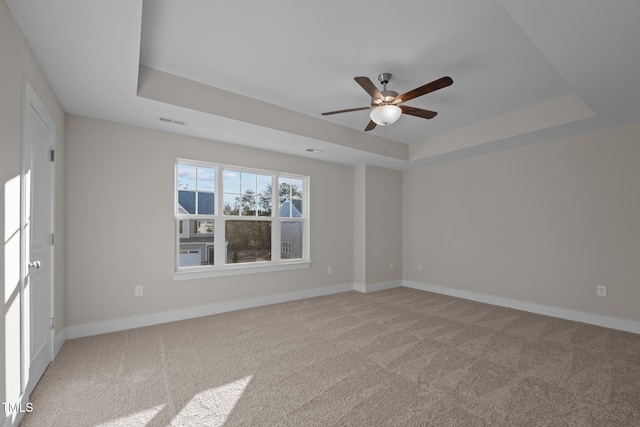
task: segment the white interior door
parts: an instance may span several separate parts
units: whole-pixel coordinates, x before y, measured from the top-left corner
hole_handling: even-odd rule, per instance
[[[55,133],[53,123],[41,104],[29,86],[25,82],[26,88],[23,129],[23,215],[24,256],[23,297],[23,381],[25,395],[29,395],[53,358],[53,333],[52,329],[53,309],[52,305],[53,273],[53,223],[52,219],[53,179],[52,153]]]

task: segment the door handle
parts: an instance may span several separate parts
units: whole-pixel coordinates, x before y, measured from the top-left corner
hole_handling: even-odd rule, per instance
[[[30,270],[31,268],[38,269],[41,267],[41,262],[38,260],[27,263]]]

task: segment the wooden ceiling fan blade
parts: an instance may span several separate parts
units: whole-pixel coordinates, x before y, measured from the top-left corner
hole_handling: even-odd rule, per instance
[[[368,124],[364,130],[364,131],[368,131],[373,130],[376,126],[376,124],[372,119]]]
[[[329,115],[343,113],[355,111],[366,110],[373,108],[370,106],[367,107],[360,107],[348,109],[333,111],[321,113],[321,115]]]
[[[402,113],[422,118],[426,119],[430,119],[436,116],[438,113],[434,111],[426,110],[408,106],[404,105],[400,106]]]
[[[426,84],[403,94],[396,96],[391,103],[396,104],[406,102],[410,100],[426,94],[443,88],[451,85],[454,81],[450,77],[446,76]]]
[[[381,93],[374,84],[369,78],[364,76],[356,77],[353,79],[370,95],[372,99],[382,99],[383,97]]]

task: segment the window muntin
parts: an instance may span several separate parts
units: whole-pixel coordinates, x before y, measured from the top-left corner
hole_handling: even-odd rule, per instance
[[[179,221],[179,230],[178,265],[180,268],[189,267],[194,267],[206,265],[214,265],[215,261],[213,254],[215,243],[213,231],[214,227],[214,220],[183,219]]]
[[[287,177],[279,177],[279,216],[288,218],[299,217],[303,217],[303,203],[304,187],[303,180]]]
[[[177,188],[178,196],[177,200],[178,204],[177,209],[179,214],[194,214],[213,215],[215,204],[215,170],[214,168],[183,164],[178,164],[177,171]]]
[[[177,204],[176,217],[178,240],[176,251],[176,272],[240,270],[254,266],[274,266],[309,262],[308,183],[308,177],[282,173],[178,159],[176,167],[176,196]],[[200,263],[195,262],[199,254]],[[279,189],[275,195],[273,188]]]
[[[224,184],[223,188],[224,194],[224,214],[236,216],[271,216],[272,206],[272,184],[273,176],[269,175],[226,169],[224,173]]]

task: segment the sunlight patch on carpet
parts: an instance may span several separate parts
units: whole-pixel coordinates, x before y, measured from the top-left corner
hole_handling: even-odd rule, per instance
[[[171,426],[175,427],[189,425],[196,425],[199,423],[210,426],[222,426],[225,422],[249,383],[252,377],[248,376],[224,385],[206,390],[195,395],[172,421]]]
[[[149,409],[133,413],[98,425],[97,427],[144,427],[162,410],[165,405],[159,405]]]

